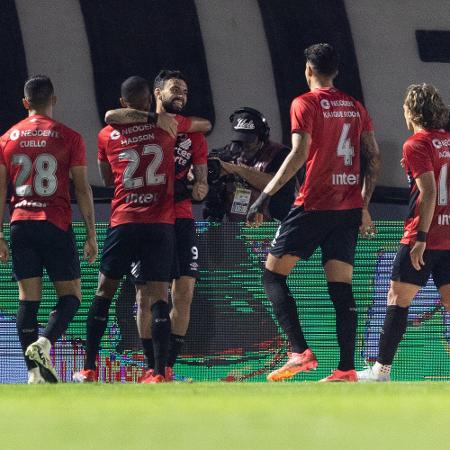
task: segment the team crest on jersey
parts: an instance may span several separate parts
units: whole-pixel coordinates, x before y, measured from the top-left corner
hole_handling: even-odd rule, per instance
[[[322,99],[320,102],[321,107],[324,109],[330,109],[330,102],[326,99]]]
[[[111,140],[117,140],[121,137],[121,133],[117,130],[113,130],[110,135]]]
[[[14,129],[10,134],[10,138],[13,142],[14,141],[18,139],[20,135],[20,131],[16,129]]]

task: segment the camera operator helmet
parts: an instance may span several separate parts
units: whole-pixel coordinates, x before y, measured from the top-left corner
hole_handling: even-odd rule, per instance
[[[248,107],[241,107],[233,112],[230,117],[230,121],[232,125],[232,129],[231,142],[254,142],[257,135],[259,141],[265,142],[268,140],[270,132],[270,128],[266,119],[263,114],[255,109]]]

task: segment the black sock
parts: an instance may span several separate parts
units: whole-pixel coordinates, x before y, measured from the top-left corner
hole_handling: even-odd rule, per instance
[[[287,277],[270,271],[266,268],[263,275],[263,282],[266,294],[273,305],[275,315],[280,325],[286,334],[291,345],[293,353],[301,353],[306,350],[308,346],[304,336],[300,325],[296,303],[290,292],[286,282]]]
[[[46,329],[44,331],[43,336],[47,338],[51,343],[53,345],[57,340],[66,330],[78,310],[80,305],[80,301],[78,297],[71,295],[67,295],[59,298],[57,303],[51,312],[49,318]]]
[[[28,346],[38,339],[38,324],[37,317],[40,301],[35,301],[23,300],[19,302],[19,306],[16,318],[16,324],[19,340],[20,341],[26,364],[28,370],[37,367],[36,363],[25,356],[25,352]]]
[[[391,365],[399,344],[407,328],[408,307],[402,307],[395,305],[387,306],[387,311],[380,337],[379,346],[379,355],[377,360],[380,364]]]
[[[168,367],[173,367],[175,363],[177,358],[180,353],[185,341],[185,336],[184,336],[172,334],[170,335],[170,339],[169,354],[167,364]]]
[[[112,300],[103,297],[95,296],[88,313],[87,323],[86,353],[85,358],[84,369],[96,370],[96,360],[100,345],[101,339],[106,329],[108,321],[108,313]]]
[[[155,364],[155,360],[153,346],[153,342],[151,338],[150,339],[146,338],[141,338],[142,345],[144,354],[146,358],[147,364],[147,368],[150,369],[154,369]]]
[[[167,302],[160,300],[153,304],[151,308],[152,316],[152,323],[151,327],[154,353],[155,362],[154,373],[165,376],[165,369],[167,362],[170,338],[171,324],[169,312],[170,312],[170,308]]]
[[[338,367],[339,370],[346,371],[355,369],[354,360],[355,346],[357,326],[357,313],[356,304],[353,296],[351,284],[339,282],[328,282],[328,290],[336,312],[336,330],[337,338],[340,350],[340,361]]]

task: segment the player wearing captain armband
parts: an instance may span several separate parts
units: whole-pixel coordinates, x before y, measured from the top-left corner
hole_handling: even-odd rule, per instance
[[[74,381],[89,382],[97,380],[96,361],[101,339],[107,327],[109,310],[112,300],[123,277],[130,272],[131,264],[138,261],[137,274],[142,283],[136,286],[136,299],[138,306],[138,315],[151,316],[151,334],[155,362],[154,373],[146,382],[157,383],[164,381],[171,331],[168,300],[168,289],[171,274],[174,246],[174,152],[175,136],[152,123],[147,123],[148,113],[144,123],[132,123],[107,126],[100,131],[98,138],[98,163],[104,184],[115,188],[111,206],[110,224],[104,244],[100,267],[99,282],[96,294],[89,311],[87,321],[86,355],[83,370],[74,374]],[[151,93],[148,81],[135,75],[121,83],[121,106],[147,112],[151,104]],[[188,132],[204,126],[203,121],[186,118],[176,115],[177,132]],[[147,338],[150,331],[139,327],[140,338]]]
[[[408,308],[421,287],[425,286],[431,274],[440,294],[443,305],[450,313],[450,208],[449,204],[450,184],[450,133],[442,129],[447,125],[449,112],[436,88],[428,83],[408,86],[403,107],[407,128],[414,134],[404,143],[402,164],[408,177],[410,188],[410,210],[404,226],[404,232],[393,264],[386,315],[379,342],[379,353],[375,365],[357,373],[359,381],[389,381],[392,363],[399,344],[407,328]]]
[[[0,138],[0,215],[2,222],[0,237],[0,260],[4,262],[8,259],[8,246],[3,234],[3,221],[8,181],[12,184],[13,191],[10,204],[11,220],[11,245],[14,276],[19,286],[19,309],[17,315],[17,329],[28,372],[28,383],[54,383],[59,380],[50,358],[50,348],[65,331],[79,308],[81,299],[80,266],[74,235],[71,226],[72,216],[69,191],[69,176],[73,181],[77,202],[85,223],[86,239],[84,246],[84,258],[91,263],[96,259],[97,251],[92,194],[87,178],[85,146],[81,135],[51,118],[56,100],[52,83],[48,77],[40,75],[31,78],[25,83],[23,104],[28,111],[28,117],[15,125]],[[43,267],[54,285],[59,300],[51,311],[47,325],[41,337],[38,336],[38,312],[41,300]]]
[[[306,62],[305,73],[310,92],[293,99],[291,110],[292,150],[275,176],[249,210],[248,219],[249,223],[259,223],[261,216],[271,198],[297,171],[306,161],[306,177],[293,207],[278,229],[266,262],[263,280],[266,293],[273,306],[276,317],[287,336],[292,349],[286,364],[268,375],[268,380],[277,381],[290,378],[300,372],[316,368],[318,363],[303,334],[298,316],[296,303],[288,288],[287,278],[299,259],[308,259],[319,246],[322,252],[322,262],[328,284],[328,290],[336,312],[336,332],[341,355],[338,368],[322,381],[356,381],[354,358],[357,318],[356,306],[352,291],[353,264],[358,230],[364,235],[372,235],[373,226],[368,207],[378,173],[380,160],[371,120],[366,110],[359,102],[333,86],[333,81],[338,72],[338,55],[330,44],[317,44],[305,49]],[[360,163],[361,154],[365,156],[367,164],[362,179]]]

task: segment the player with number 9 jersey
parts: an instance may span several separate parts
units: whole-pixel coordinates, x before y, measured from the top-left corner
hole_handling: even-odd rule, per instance
[[[11,213],[11,222],[23,220],[47,220],[66,232],[70,226],[72,218],[69,189],[69,168],[76,166],[86,166],[86,154],[84,142],[80,134],[47,116],[33,115],[15,125],[1,137],[1,144],[0,163],[6,165],[13,189],[10,205]]]

